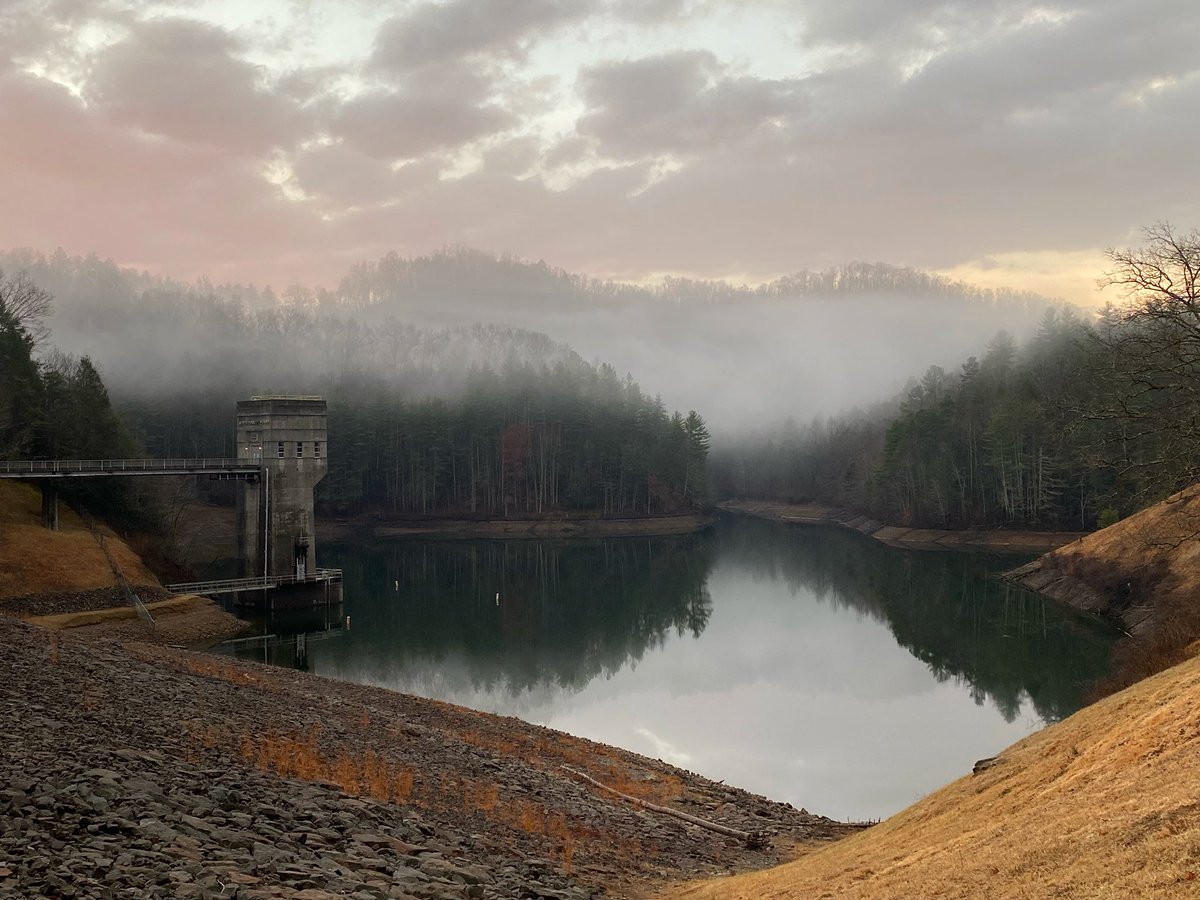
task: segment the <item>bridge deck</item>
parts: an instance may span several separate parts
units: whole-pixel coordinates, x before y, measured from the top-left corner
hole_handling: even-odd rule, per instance
[[[258,460],[209,458],[173,459],[60,460],[0,461],[0,478],[19,479],[58,479],[88,477],[216,474],[249,478],[258,476],[262,463]]]
[[[342,569],[319,568],[313,574],[300,577],[293,574],[217,580],[166,585],[166,589],[176,594],[197,594],[207,596],[211,595],[275,589],[281,586],[290,585],[333,583],[340,583],[342,579]]]

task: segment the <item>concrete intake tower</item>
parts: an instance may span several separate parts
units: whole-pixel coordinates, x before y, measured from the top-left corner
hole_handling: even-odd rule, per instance
[[[257,461],[261,466],[261,484],[243,482],[238,497],[238,543],[244,577],[292,576],[301,583],[317,574],[314,523],[314,488],[327,474],[327,410],[325,400],[319,397],[270,395],[237,402],[236,442],[238,460]]]

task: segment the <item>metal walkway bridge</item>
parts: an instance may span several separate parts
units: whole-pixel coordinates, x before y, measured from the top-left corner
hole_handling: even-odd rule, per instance
[[[209,458],[180,458],[176,459],[45,460],[25,461],[0,461],[0,478],[30,480],[81,478],[90,477],[188,475],[208,474],[250,479],[258,477],[262,467],[260,460]]]
[[[206,596],[214,596],[222,594],[235,594],[244,592],[269,590],[288,585],[338,584],[342,581],[342,569],[319,568],[314,572],[301,577],[293,574],[229,579],[184,583],[166,585],[165,588],[175,594],[196,594]]]
[[[200,458],[175,458],[171,459],[127,459],[0,461],[0,479],[36,481],[42,490],[43,524],[55,531],[58,527],[57,484],[67,479],[125,476],[186,476],[205,475],[256,482],[265,487],[269,485],[263,459]],[[285,574],[165,585],[174,594],[195,594],[207,596],[233,595],[235,604],[247,596],[262,596],[279,588],[304,589],[310,595],[324,591],[323,602],[328,605],[333,598],[340,603],[342,575],[341,569],[318,569],[302,574]]]

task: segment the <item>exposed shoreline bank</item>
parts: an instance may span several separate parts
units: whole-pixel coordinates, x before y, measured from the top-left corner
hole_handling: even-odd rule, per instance
[[[667,881],[774,866],[801,851],[860,830],[636,754],[514,719],[321,676],[81,629],[54,631],[0,616],[0,648],[11,676],[0,685],[0,722],[13,748],[0,766],[0,895],[40,896],[69,887],[84,895],[136,889],[145,895],[230,896],[221,885],[241,885],[240,897],[331,897],[341,895],[466,900],[520,896],[580,900],[597,896],[636,897]],[[719,824],[723,835],[657,811],[657,806]],[[580,774],[651,805],[637,805],[581,780]],[[771,846],[733,837],[762,833]]]
[[[995,530],[959,531],[908,528],[886,525],[853,511],[816,504],[788,504],[771,501],[726,501],[718,505],[718,509],[730,513],[793,524],[812,525],[836,525],[854,530],[891,546],[917,549],[951,551],[958,550],[985,550],[1002,553],[1041,554],[1069,544],[1083,536],[1084,532],[1042,532]]]
[[[366,540],[391,540],[418,537],[523,539],[636,536],[662,536],[693,533],[712,525],[714,518],[703,513],[637,518],[561,518],[476,520],[451,518],[392,519],[370,516],[341,520],[319,520],[316,529],[318,538],[324,541],[351,543]]]

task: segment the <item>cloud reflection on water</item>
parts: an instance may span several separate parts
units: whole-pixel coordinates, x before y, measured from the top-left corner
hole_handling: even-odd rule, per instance
[[[720,524],[713,534],[681,538],[508,545],[483,542],[395,545],[369,550],[340,550],[347,573],[347,607],[357,627],[345,639],[313,646],[309,662],[322,674],[441,699],[542,724],[623,747],[837,818],[886,817],[1043,724],[1078,708],[1083,682],[1103,671],[1109,637],[1034,597],[983,577],[997,563],[956,554],[926,554],[892,550],[845,532],[736,521]],[[509,611],[476,601],[501,580],[508,586]],[[389,590],[398,571],[408,574],[401,596]]]

